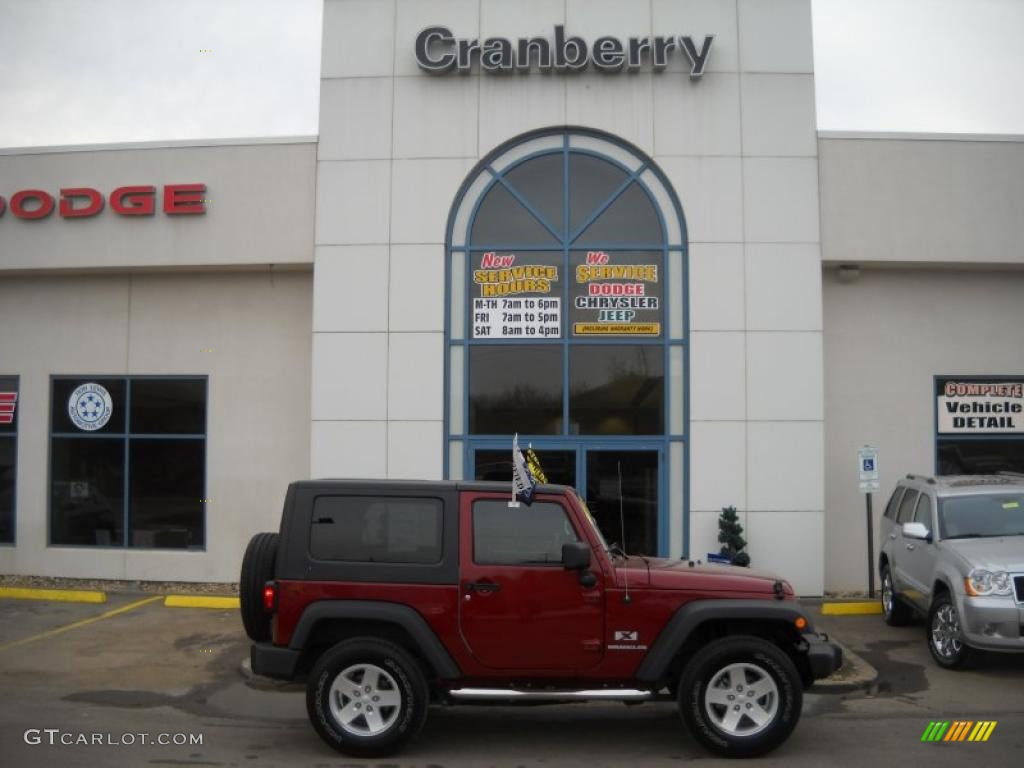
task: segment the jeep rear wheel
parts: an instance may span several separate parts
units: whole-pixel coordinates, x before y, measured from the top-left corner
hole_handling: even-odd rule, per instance
[[[242,563],[239,585],[240,609],[244,627],[248,636],[255,642],[265,642],[271,639],[271,617],[264,608],[263,599],[263,592],[266,582],[274,578],[277,549],[279,537],[277,533],[259,533],[252,537],[245,551]]]
[[[894,589],[890,566],[886,564],[881,567],[881,588],[880,597],[884,620],[889,626],[901,626],[909,623],[912,617],[910,608],[900,600]]]
[[[753,757],[772,750],[788,738],[799,719],[802,705],[801,679],[793,662],[786,653],[768,641],[752,636],[736,636],[715,641],[698,652],[682,671],[678,693],[678,702],[682,719],[695,738],[711,751],[728,757]]]
[[[356,757],[380,757],[395,753],[419,732],[426,718],[429,693],[425,677],[420,665],[402,648],[390,642],[367,636],[343,641],[324,653],[314,666],[308,679],[306,701],[311,724],[324,741],[339,752]]]

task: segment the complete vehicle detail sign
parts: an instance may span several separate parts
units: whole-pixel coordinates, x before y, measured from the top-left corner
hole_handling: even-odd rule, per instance
[[[567,35],[564,25],[555,25],[553,38],[541,37],[520,38],[514,41],[503,37],[492,37],[482,40],[471,38],[456,38],[448,27],[431,25],[420,32],[415,40],[415,56],[420,68],[432,74],[469,73],[477,62],[482,71],[494,73],[528,72],[533,68],[542,72],[580,72],[591,66],[605,73],[636,72],[648,63],[653,71],[662,71],[667,65],[671,52],[677,49],[688,58],[691,79],[699,78],[704,72],[715,35],[705,35],[699,44],[690,36],[669,36],[631,37],[625,40],[612,36],[600,36],[590,44],[580,37]]]
[[[994,377],[988,380],[946,378],[937,380],[938,433],[943,434],[987,434],[1024,433],[1024,380],[1002,380]]]

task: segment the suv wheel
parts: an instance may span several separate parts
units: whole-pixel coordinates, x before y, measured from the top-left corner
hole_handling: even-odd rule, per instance
[[[964,642],[958,611],[950,595],[946,591],[937,595],[930,609],[928,625],[928,646],[935,661],[941,666],[948,669],[962,669],[971,658],[971,650]]]
[[[763,639],[750,636],[737,636],[716,641],[700,650],[684,668],[679,685],[678,702],[682,719],[695,738],[711,751],[730,757],[749,757],[763,754],[775,748],[789,736],[799,719],[802,705],[802,686],[799,674],[791,658],[775,645]]]
[[[258,533],[251,538],[243,557],[239,586],[240,609],[244,627],[249,637],[255,642],[265,642],[271,640],[271,618],[264,608],[263,601],[263,592],[266,582],[274,578],[279,534],[275,533]]]
[[[883,616],[886,623],[891,626],[901,626],[910,622],[911,612],[908,606],[902,602],[896,594],[894,588],[889,565],[885,564],[881,569],[881,604],[883,611]]]
[[[429,693],[425,677],[418,663],[401,647],[383,640],[363,637],[343,641],[324,653],[313,667],[307,685],[306,703],[310,721],[323,740],[339,752],[356,757],[377,757],[393,754],[418,733],[426,718]]]

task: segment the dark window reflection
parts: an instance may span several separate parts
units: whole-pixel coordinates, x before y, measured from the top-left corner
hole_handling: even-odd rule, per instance
[[[528,200],[555,230],[561,232],[564,228],[563,221],[564,199],[564,155],[560,152],[538,157],[526,161],[506,174],[505,178],[524,198]]]
[[[51,452],[51,542],[60,545],[105,545],[123,545],[124,441],[120,439],[100,438],[53,438]]]
[[[130,480],[131,496],[131,546],[162,548],[202,547],[204,543],[203,528],[203,490],[205,451],[203,440],[172,440],[133,439],[131,443]]]
[[[135,434],[144,433],[157,434],[166,433],[189,434],[202,434],[205,430],[205,381],[201,379],[184,380],[174,379],[136,379],[131,382],[131,408],[130,431]]]
[[[588,451],[587,456],[587,478],[586,501],[606,541],[623,544],[628,554],[657,555],[657,540],[658,510],[658,451]],[[619,476],[620,469],[622,478],[621,489],[621,518]],[[625,528],[625,540],[621,532]]]
[[[11,436],[0,436],[0,543],[13,543],[14,537],[14,496],[16,467],[15,462],[15,438]]]
[[[473,434],[556,434],[562,431],[562,347],[551,345],[518,345],[477,345],[469,347],[469,432]]]
[[[576,242],[583,244],[588,243],[606,245],[625,243],[663,243],[660,221],[656,210],[650,199],[639,184],[634,181],[580,236]]]
[[[88,377],[80,379],[54,379],[52,385],[52,431],[57,433],[96,434],[124,433],[125,426],[126,383],[124,379],[95,378]],[[96,384],[106,390],[110,400],[111,409],[106,423],[95,429],[84,429],[74,423],[69,414],[69,408],[73,407],[84,410],[84,416],[91,419],[99,415],[101,419],[106,416],[98,413],[100,407],[105,407],[105,403],[80,401],[84,394],[79,396],[74,404],[70,402],[72,394],[87,384]]]
[[[548,483],[576,487],[576,455],[574,451],[534,449]],[[505,481],[510,482],[512,477],[512,455],[509,449],[500,450],[475,450],[474,477],[478,480]],[[521,449],[525,449],[527,445],[521,444]]]
[[[663,350],[662,346],[588,345],[570,349],[569,370],[570,396],[569,409],[570,431],[575,434],[627,435],[664,434],[664,379]]]
[[[1006,471],[1024,473],[1024,439],[980,440],[944,440],[939,442],[938,473],[944,475],[967,474],[990,474]]]
[[[481,203],[471,231],[470,242],[476,246],[511,244],[522,245],[544,244],[556,242],[554,236],[499,183],[495,183]]]
[[[569,157],[569,176],[570,192],[569,196],[570,232],[576,232],[583,224],[628,178],[627,174],[619,168],[604,160],[588,155],[571,153]]]

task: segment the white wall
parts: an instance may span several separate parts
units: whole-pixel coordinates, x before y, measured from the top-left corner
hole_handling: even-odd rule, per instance
[[[0,374],[20,374],[16,530],[16,547],[0,546],[0,572],[71,577],[189,581],[237,581],[243,550],[253,532],[277,529],[287,483],[308,477],[311,276],[308,271],[264,269],[260,272],[3,276],[0,286]],[[205,375],[209,377],[207,456],[206,552],[193,552],[47,547],[50,375],[92,373],[99,375],[150,374]]]
[[[838,138],[820,139],[822,226],[825,261],[839,263],[871,263],[1020,264],[1024,259],[1024,142],[1020,137],[1006,137],[1002,140],[938,135],[933,136]]]
[[[1024,374],[1024,347],[1022,343],[1024,271],[958,271],[865,269],[854,283],[840,283],[833,268],[824,273],[826,449],[826,589],[837,591],[867,589],[865,500],[857,489],[856,450],[866,443],[879,448],[881,491],[874,496],[875,558],[878,552],[878,520],[897,480],[909,472],[928,474],[934,473],[934,375],[969,375]]]
[[[243,145],[157,147],[74,151],[37,150],[0,153],[0,194],[9,204],[0,218],[0,270],[162,267],[310,263],[312,259],[313,199],[316,144],[298,140],[294,143],[267,143]],[[22,189],[41,189],[58,199],[60,188],[93,187],[105,197],[105,208],[94,217],[63,219],[56,210],[45,219],[19,220],[9,209],[10,196]],[[206,183],[206,214],[166,216],[161,209],[164,184]],[[110,209],[109,194],[119,186],[150,185],[157,187],[156,212],[153,216],[122,216]]]
[[[786,574],[802,594],[820,594],[823,586],[822,362],[817,155],[809,0],[762,2],[567,0],[325,0],[317,185],[311,474],[438,478],[442,471],[444,227],[457,188],[475,162],[502,141],[532,129],[570,124],[602,129],[634,143],[660,163],[682,200],[690,236],[692,352],[691,553],[716,552],[715,519],[720,508],[731,503],[743,511],[754,564]],[[417,69],[413,54],[414,36],[428,24],[444,24],[458,37],[549,35],[558,23],[592,42],[598,35],[716,34],[708,72],[692,83],[676,50],[665,73],[428,76]],[[682,539],[670,543],[673,555],[682,554]]]

